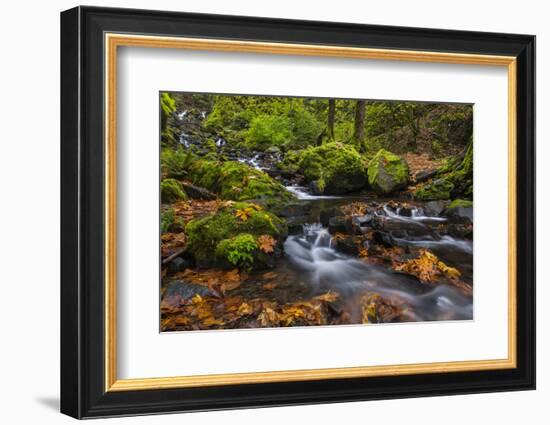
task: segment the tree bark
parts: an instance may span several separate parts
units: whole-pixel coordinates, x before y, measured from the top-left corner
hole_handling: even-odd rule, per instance
[[[329,99],[328,102],[329,102],[328,107],[327,125],[328,131],[328,137],[330,141],[334,141],[335,137],[334,136],[335,110],[336,111],[335,99]]]
[[[366,100],[358,100],[356,104],[355,114],[354,137],[354,141],[359,151],[364,151],[364,126],[365,120]]]

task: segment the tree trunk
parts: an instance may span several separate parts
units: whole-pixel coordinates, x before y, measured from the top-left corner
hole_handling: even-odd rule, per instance
[[[358,100],[356,104],[355,114],[354,137],[354,141],[359,151],[364,151],[364,126],[365,120],[366,100]]]
[[[327,127],[328,131],[328,137],[330,141],[334,141],[335,137],[334,136],[335,110],[336,111],[335,99],[329,99],[328,102],[329,102],[328,107]]]

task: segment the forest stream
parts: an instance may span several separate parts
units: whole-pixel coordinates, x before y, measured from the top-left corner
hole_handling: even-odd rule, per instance
[[[444,285],[433,288],[427,287],[407,274],[388,271],[386,267],[367,263],[335,249],[335,242],[326,224],[321,223],[321,217],[328,211],[364,198],[356,196],[340,196],[314,195],[304,186],[289,185],[285,188],[295,195],[308,213],[299,233],[290,235],[283,244],[285,254],[270,273],[253,273],[233,293],[250,298],[266,298],[281,303],[295,302],[332,291],[340,295],[342,306],[351,316],[351,322],[361,322],[360,298],[367,293],[374,293],[395,299],[407,307],[407,313],[401,317],[401,321],[459,320],[471,319],[473,315],[473,304],[471,296],[450,285]],[[463,280],[472,283],[472,241],[438,234],[436,228],[438,224],[446,222],[446,218],[426,215],[420,202],[409,211],[410,216],[400,215],[400,210],[393,211],[385,204],[380,215],[393,224],[393,233],[404,235],[394,239],[400,247],[428,247],[447,264],[461,271]],[[264,290],[262,286],[272,280],[276,275],[278,283],[276,289]],[[258,169],[266,170],[255,157],[249,162]],[[374,197],[373,201],[384,203],[389,200]],[[406,231],[415,228],[414,237]]]
[[[473,149],[471,105],[222,95],[162,92],[161,97],[161,274],[160,331],[171,331],[412,322],[473,319]]]

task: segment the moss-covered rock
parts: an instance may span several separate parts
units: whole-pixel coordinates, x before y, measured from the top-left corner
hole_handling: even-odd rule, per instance
[[[445,211],[443,215],[448,216],[452,223],[471,224],[473,221],[473,202],[468,200],[456,199],[449,206]]]
[[[426,201],[441,200],[447,200],[451,198],[451,192],[454,188],[454,184],[447,179],[443,178],[442,179],[438,179],[430,183],[425,184],[419,187],[415,190],[414,195],[415,199]]]
[[[405,187],[409,180],[409,168],[407,162],[401,157],[381,148],[370,161],[368,167],[368,180],[371,188],[380,194],[388,194]]]
[[[234,238],[244,234],[251,235],[255,240],[264,235],[272,237],[279,246],[287,235],[287,227],[285,222],[273,214],[264,210],[256,204],[241,202],[235,202],[227,205],[215,214],[190,221],[185,229],[188,239],[188,251],[193,255],[200,266],[232,267],[232,262],[229,256],[229,252],[236,249],[237,245],[245,242],[248,237]],[[253,258],[249,266],[253,268],[261,268],[270,264],[268,256],[251,251]],[[238,255],[231,258],[238,258]]]
[[[160,190],[161,192],[161,202],[164,204],[172,203],[181,200],[187,200],[187,195],[183,190],[180,183],[176,180],[171,178],[161,180]]]
[[[301,155],[303,151],[287,151],[284,157],[284,160],[278,163],[277,167],[282,171],[289,174],[297,174],[300,170],[300,165]]]
[[[448,207],[448,209],[459,208],[457,207],[468,208],[473,208],[473,202],[469,200],[459,199],[454,199]]]
[[[314,182],[319,192],[331,195],[342,194],[362,189],[367,184],[367,177],[364,158],[352,146],[339,143],[332,142],[314,147],[310,147],[299,152],[288,153],[280,167],[283,171],[301,173],[306,179],[306,183]]]
[[[222,199],[238,201],[254,200],[260,202],[268,208],[292,201],[296,198],[278,182],[262,171],[253,168],[246,164],[234,161],[226,161],[224,162],[199,160],[191,166],[189,176],[194,183],[211,191],[218,193]]]

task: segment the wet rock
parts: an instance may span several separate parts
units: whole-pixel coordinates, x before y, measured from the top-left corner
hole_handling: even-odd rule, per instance
[[[302,234],[303,232],[303,226],[306,224],[311,223],[311,217],[307,216],[302,216],[300,217],[291,217],[287,219],[288,233],[289,235],[293,235]]]
[[[301,217],[305,216],[309,214],[311,209],[311,204],[303,202],[297,202],[293,203],[289,203],[278,206],[274,206],[271,211],[278,216],[287,218],[292,217]]]
[[[352,219],[353,224],[358,227],[364,227],[369,225],[373,219],[373,214],[366,214],[362,216],[354,216]]]
[[[281,153],[281,151],[279,147],[272,145],[274,146],[271,146],[265,150],[265,153],[270,154],[277,154]]]
[[[309,184],[309,188],[312,194],[317,196],[322,195],[324,191],[320,184],[318,180],[314,180]]]
[[[196,295],[200,295],[202,297],[215,295],[208,287],[200,285],[190,283],[180,280],[176,280],[168,283],[166,289],[162,298],[177,296],[181,297],[183,299],[187,299],[191,298]]]
[[[344,216],[344,212],[339,208],[337,207],[333,207],[335,208],[330,208],[322,210],[320,213],[320,221],[323,226],[327,227],[329,224],[329,220],[333,217],[335,217]]]
[[[396,236],[406,234],[406,235],[418,237],[431,235],[433,233],[432,229],[421,222],[417,221],[413,221],[397,220],[380,216],[375,216],[372,221],[372,227],[378,230],[391,233]]]
[[[445,227],[440,233],[451,236],[455,238],[462,239],[473,239],[473,227],[469,224],[452,223]]]
[[[338,217],[333,217],[329,219],[328,227],[329,233],[333,234],[338,233],[347,233],[352,231],[351,224],[351,220],[343,216],[336,216]]]
[[[407,217],[411,217],[412,215],[413,210],[412,208],[407,206],[404,206],[397,209],[397,214],[401,216]]]
[[[357,256],[359,253],[359,249],[357,244],[355,238],[351,236],[346,237],[337,239],[335,245],[336,250],[345,254],[353,256]]]
[[[171,273],[176,273],[182,271],[193,266],[190,260],[181,257],[177,257],[169,263],[168,267],[168,271]]]
[[[390,233],[378,231],[373,232],[373,240],[375,243],[389,248],[397,245],[396,242]]]
[[[449,208],[445,210],[444,215],[449,218],[452,223],[460,223],[469,224],[473,223],[473,207],[468,207],[456,206],[458,207]]]
[[[440,200],[436,201],[430,201],[424,204],[423,207],[424,211],[427,216],[438,216],[450,205],[450,201],[446,200]]]
[[[419,183],[424,182],[436,176],[437,172],[437,169],[433,170],[424,170],[416,172],[413,178],[416,183]]]
[[[206,189],[192,184],[188,182],[181,182],[181,186],[182,186],[189,197],[195,199],[212,200],[216,199],[216,195]]]

